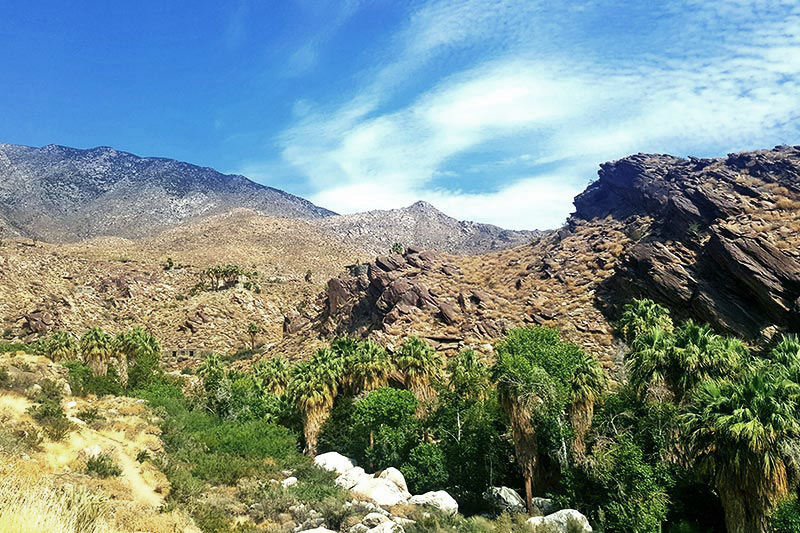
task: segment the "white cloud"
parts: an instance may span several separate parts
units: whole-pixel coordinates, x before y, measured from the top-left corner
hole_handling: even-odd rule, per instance
[[[279,137],[284,161],[303,174],[317,192],[311,200],[340,212],[399,207],[423,198],[458,218],[481,220],[512,228],[555,227],[571,211],[571,199],[593,175],[590,169],[600,162],[640,151],[672,151],[679,155],[738,150],[797,140],[800,106],[800,7],[763,1],[674,2],[666,6],[685,16],[688,11],[695,22],[682,27],[675,44],[691,54],[633,55],[625,60],[598,61],[596,56],[585,57],[567,49],[554,52],[546,45],[552,21],[543,19],[537,2],[448,0],[426,4],[408,20],[408,25],[397,35],[383,63],[366,75],[367,82],[336,108],[303,103],[296,123]],[[464,183],[444,189],[454,171],[448,162],[488,144],[514,146],[494,164],[472,165],[491,174],[517,162],[529,178],[480,188],[492,192],[471,193]],[[384,108],[396,87],[416,72],[434,75],[423,68],[436,54],[473,43],[488,43],[468,68],[446,77],[433,78],[431,86],[401,108]],[[531,175],[532,164],[556,164],[543,175]],[[716,27],[724,29],[720,43],[706,42]],[[579,4],[567,12],[572,15],[591,4]]]

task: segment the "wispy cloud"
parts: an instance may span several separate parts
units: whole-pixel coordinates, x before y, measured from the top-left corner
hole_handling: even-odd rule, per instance
[[[660,31],[674,32],[659,50],[646,49],[648,35],[640,35],[642,50],[618,48],[614,33],[591,28],[606,10],[623,3],[575,2],[555,13],[547,5],[527,0],[428,2],[412,13],[373,68],[362,74],[363,83],[337,104],[304,102],[295,122],[279,136],[283,161],[306,177],[315,202],[342,212],[402,206],[424,198],[452,215],[518,228],[555,227],[569,214],[571,197],[584,186],[598,162],[639,151],[672,151],[677,155],[718,153],[795,141],[800,130],[800,8],[795,2],[728,0],[715,2],[675,1],[664,4]],[[484,160],[486,179],[493,186],[474,188],[452,176],[470,172],[453,160],[489,145],[502,147],[498,166]],[[424,88],[398,106],[394,99],[410,81]],[[535,163],[555,162],[555,167],[536,175]],[[517,167],[513,179],[495,175],[507,167]],[[635,34],[625,41],[636,43]]]

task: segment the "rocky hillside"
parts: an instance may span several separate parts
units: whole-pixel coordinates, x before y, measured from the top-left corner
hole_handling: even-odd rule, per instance
[[[410,334],[422,335],[443,348],[455,349],[468,345],[485,349],[508,328],[526,324],[551,324],[613,366],[620,351],[611,325],[623,304],[634,297],[647,296],[667,305],[680,317],[695,317],[753,341],[763,340],[778,331],[800,331],[800,147],[780,147],[770,150],[738,154],[716,159],[684,159],[663,155],[636,155],[602,165],[598,180],[575,200],[576,211],[560,231],[540,236],[530,244],[477,257],[458,257],[411,248],[403,255],[387,255],[353,268],[330,281],[315,310],[288,317],[283,349],[300,349],[311,337],[349,333],[372,336],[390,344]]]
[[[97,325],[111,332],[122,331],[134,324],[146,325],[159,339],[165,349],[193,351],[197,356],[209,351],[232,353],[248,345],[247,324],[256,321],[263,329],[256,342],[269,344],[280,340],[285,315],[313,300],[323,287],[325,281],[347,265],[367,257],[363,252],[302,220],[265,218],[250,211],[239,210],[168,230],[154,237],[134,240],[106,237],[70,244],[31,243],[29,239],[4,239],[0,243],[0,327],[8,338],[31,340],[54,329],[63,329],[78,333]],[[232,263],[249,272],[258,272],[257,287],[246,288],[243,282],[222,290],[197,290],[205,268]]]
[[[83,150],[54,145],[37,148],[0,143],[0,236],[22,235],[53,242],[70,241],[104,235],[135,237],[153,234],[159,230],[202,216],[226,212],[234,208],[249,208],[271,217],[317,218],[334,214],[303,199],[273,188],[263,186],[237,175],[225,175],[213,170],[169,159],[140,157],[106,147]]]
[[[536,231],[520,231],[506,230],[492,225],[458,220],[446,215],[427,202],[420,201],[406,208],[390,210],[377,210],[347,215],[334,216],[314,221],[314,224],[353,242],[358,246],[376,255],[387,253],[396,242],[404,245],[462,255],[484,253],[507,248],[530,242],[532,238],[541,233]]]

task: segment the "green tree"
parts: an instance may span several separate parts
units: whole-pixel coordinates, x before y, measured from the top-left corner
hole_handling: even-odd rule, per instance
[[[459,397],[467,399],[482,399],[488,396],[491,389],[491,369],[484,359],[472,350],[468,349],[461,351],[448,361],[447,368],[449,376],[448,385]]]
[[[281,395],[285,390],[290,377],[291,367],[288,361],[279,355],[265,362],[260,361],[254,365],[253,370],[254,375],[257,386],[266,392],[277,395]]]
[[[591,425],[594,415],[594,408],[595,404],[606,390],[608,382],[607,377],[599,361],[594,357],[588,354],[583,354],[573,375],[570,385],[570,398],[568,412],[574,433],[572,444],[573,455],[578,460],[585,459],[586,446],[585,439]]]
[[[263,329],[258,323],[254,322],[250,322],[247,327],[247,332],[250,339],[250,346],[251,350],[256,350],[256,342],[259,334],[263,333]]]
[[[355,391],[359,392],[374,390],[386,385],[390,374],[393,369],[391,361],[385,348],[374,341],[368,340],[359,343],[348,365],[348,372],[350,376],[351,384]]]
[[[436,395],[432,383],[440,373],[442,363],[440,357],[432,347],[417,337],[413,336],[407,339],[394,354],[393,361],[394,366],[403,376],[405,386],[414,393],[419,401],[417,413],[420,417],[426,413],[429,406],[435,401]]]
[[[622,316],[618,322],[617,328],[629,344],[636,338],[648,331],[657,328],[662,329],[666,335],[670,334],[673,329],[673,324],[667,308],[648,299],[635,299],[625,305]]]
[[[532,511],[533,484],[535,480],[539,458],[539,438],[534,418],[545,418],[559,415],[566,406],[569,396],[569,386],[582,357],[582,351],[574,344],[562,341],[557,331],[546,327],[512,329],[495,347],[497,358],[492,372],[497,385],[500,402],[509,417],[516,454],[525,482],[526,503],[528,511]]]
[[[80,338],[80,350],[84,363],[91,368],[93,375],[98,376],[105,376],[108,370],[108,366],[113,352],[112,338],[100,328],[95,327],[89,330]]]
[[[768,515],[777,504],[789,495],[791,471],[796,467],[795,454],[800,428],[798,420],[798,399],[800,395],[800,386],[785,378],[785,370],[768,364],[760,364],[737,381],[705,382],[699,386],[681,419],[687,439],[687,455],[697,467],[711,479],[719,493],[725,513],[726,526],[729,533],[764,533],[768,531]]]
[[[333,403],[337,395],[342,369],[338,361],[339,358],[328,349],[322,349],[317,352],[312,360],[295,365],[287,389],[287,394],[302,414],[306,444],[306,452],[311,457],[315,457],[317,452],[318,437],[323,425],[330,415]]]
[[[114,342],[114,348],[121,363],[125,364],[127,377],[127,386],[132,390],[149,384],[157,376],[161,374],[160,362],[161,348],[157,339],[149,332],[140,326],[129,331],[117,335]]]
[[[72,361],[76,359],[79,349],[78,343],[73,335],[65,331],[53,331],[47,338],[42,340],[39,345],[42,353],[55,362]]]

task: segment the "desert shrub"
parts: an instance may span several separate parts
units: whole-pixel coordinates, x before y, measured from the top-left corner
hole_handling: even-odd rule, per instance
[[[293,471],[295,476],[303,481],[289,488],[290,494],[303,503],[315,503],[330,498],[342,499],[343,503],[347,493],[337,486],[334,482],[336,475],[317,466],[307,457],[299,455],[286,463]]]
[[[112,456],[108,454],[102,453],[88,459],[86,467],[86,473],[93,476],[102,478],[117,477],[122,474],[122,470],[115,462]]]
[[[254,521],[259,522],[266,520],[276,520],[279,514],[284,513],[290,507],[300,502],[281,485],[262,480],[246,479],[237,485],[237,499],[248,505],[248,514]]]
[[[69,370],[68,381],[73,394],[77,396],[85,396],[89,394],[94,394],[99,396],[110,395],[123,395],[124,389],[120,383],[119,377],[115,369],[111,366],[108,367],[107,375],[101,376],[95,376],[89,366],[79,362],[71,361],[63,364]]]
[[[147,450],[146,449],[142,449],[137,453],[136,457],[136,461],[140,463],[144,463],[145,462],[153,459],[153,457],[151,453]]]
[[[20,351],[28,351],[29,347],[27,344],[23,343],[0,342],[0,353],[8,353]]]
[[[105,420],[96,407],[90,407],[81,410],[76,413],[76,417],[81,420],[89,424]]]
[[[66,417],[66,415],[61,405],[61,390],[56,384],[48,380],[43,380],[40,385],[43,389],[32,399],[37,403],[28,409],[28,414],[40,424],[46,436],[55,441],[62,440],[72,428],[72,424]]]
[[[6,367],[0,367],[0,388],[10,388],[12,385],[12,380],[10,376]]]

